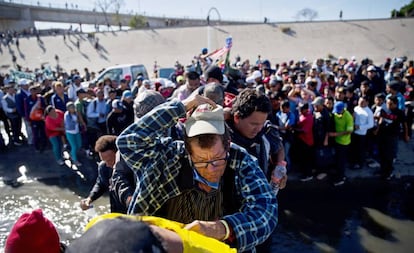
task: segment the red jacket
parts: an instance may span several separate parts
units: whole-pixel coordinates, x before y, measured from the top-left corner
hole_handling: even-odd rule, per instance
[[[64,118],[64,114],[61,110],[55,109],[56,111],[57,116],[56,118],[52,118],[48,116],[46,116],[45,123],[46,136],[49,138],[51,137],[64,135],[64,131],[57,131],[54,129],[58,128],[62,128],[63,126]]]

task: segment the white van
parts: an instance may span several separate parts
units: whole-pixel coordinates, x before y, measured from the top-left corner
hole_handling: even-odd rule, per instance
[[[96,84],[100,81],[103,81],[106,77],[110,78],[112,81],[116,81],[119,85],[120,80],[125,78],[126,74],[131,76],[130,88],[133,84],[133,83],[139,74],[143,76],[145,78],[143,79],[148,79],[148,74],[146,69],[144,65],[140,64],[122,64],[124,65],[119,65],[113,66],[106,68],[100,73],[98,74],[96,78],[88,83],[89,84]]]

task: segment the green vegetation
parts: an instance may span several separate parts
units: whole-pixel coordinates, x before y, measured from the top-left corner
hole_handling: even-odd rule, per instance
[[[132,28],[136,28],[134,29],[145,27],[147,25],[147,21],[145,17],[141,15],[135,15],[129,22],[129,26]]]
[[[394,10],[391,11],[391,18],[402,17],[413,17],[414,15],[414,0],[412,0],[411,3],[408,4],[402,7],[401,8],[399,11],[394,9]]]

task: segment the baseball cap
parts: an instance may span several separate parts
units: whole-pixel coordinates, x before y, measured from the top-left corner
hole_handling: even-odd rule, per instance
[[[338,102],[335,102],[333,110],[333,113],[342,113],[342,112],[345,108],[345,103],[341,101],[336,101]]]
[[[5,244],[5,252],[22,253],[30,252],[49,253],[60,253],[60,247],[59,236],[55,227],[51,221],[44,217],[41,209],[37,209],[29,213],[24,213],[16,222],[12,228]]]
[[[18,85],[28,85],[29,83],[29,81],[27,79],[23,78],[18,80]]]
[[[142,75],[138,75],[136,79],[142,81],[144,80],[144,77]]]
[[[124,76],[124,79],[130,81],[131,79],[131,75],[128,74]]]
[[[69,109],[71,107],[75,107],[75,106],[74,102],[70,101],[66,103],[66,108]]]
[[[122,103],[119,99],[114,99],[112,102],[112,108],[115,109],[123,109],[124,107]]]
[[[134,105],[135,115],[138,118],[142,117],[156,106],[165,102],[165,98],[158,92],[154,90],[146,90],[143,92],[138,94],[138,95],[134,101]]]
[[[73,81],[78,80],[80,80],[81,79],[79,75],[74,75],[72,78]]]
[[[368,65],[367,72],[376,72],[376,68],[372,65],[370,65],[369,67]]]
[[[260,71],[259,70],[255,70],[250,76],[246,78],[246,82],[249,83],[254,83],[255,81],[255,79],[263,77],[262,76],[262,75]]]
[[[316,97],[313,101],[312,104],[315,105],[324,105],[324,98],[319,96],[320,97]]]
[[[132,98],[133,96],[132,92],[130,90],[127,90],[123,91],[122,97],[125,98]]]
[[[223,108],[219,105],[215,108],[208,104],[202,104],[196,108],[192,114],[185,123],[185,127],[186,133],[188,137],[193,137],[198,135],[207,134],[216,134],[220,135],[224,134],[225,130],[224,113]]]

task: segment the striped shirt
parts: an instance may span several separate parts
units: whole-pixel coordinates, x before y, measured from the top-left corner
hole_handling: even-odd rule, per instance
[[[169,200],[183,194],[178,183],[180,170],[183,166],[181,162],[186,153],[183,141],[174,141],[170,138],[162,135],[167,129],[173,127],[179,119],[185,117],[185,106],[177,100],[172,100],[157,107],[126,129],[117,139],[117,146],[126,163],[133,169],[137,177],[137,186],[130,204],[129,213],[149,215],[153,215],[158,210]],[[241,200],[237,212],[226,213],[224,209],[223,217],[217,217],[226,220],[233,230],[235,235],[238,252],[255,251],[255,246],[265,241],[277,225],[277,201],[263,173],[258,164],[257,159],[249,155],[246,150],[235,144],[231,144],[226,170],[234,170],[234,198]],[[215,205],[213,203],[202,202],[206,205]]]

